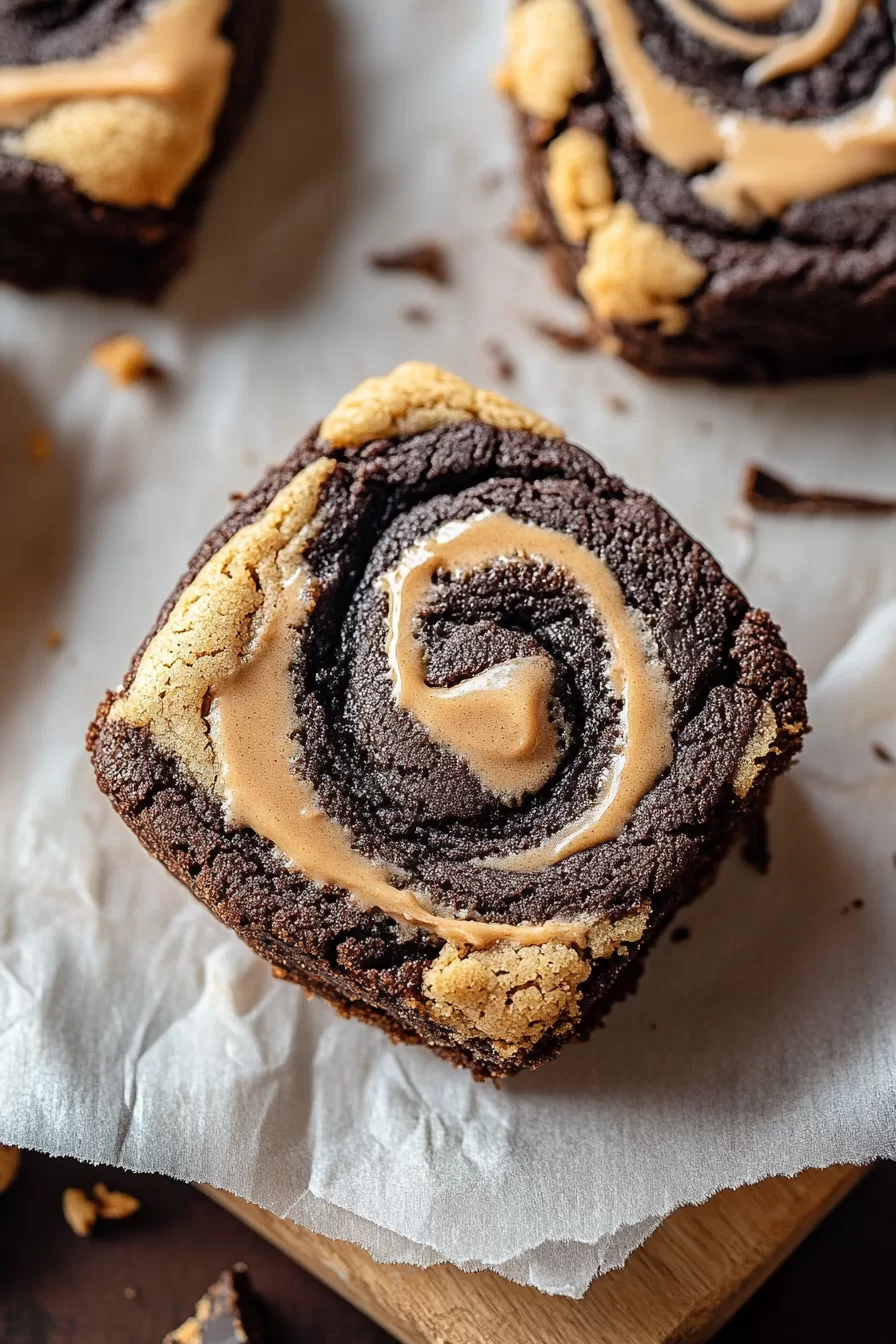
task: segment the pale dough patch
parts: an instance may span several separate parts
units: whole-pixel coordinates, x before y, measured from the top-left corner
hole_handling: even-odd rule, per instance
[[[582,128],[572,127],[560,134],[548,147],[545,187],[549,202],[558,225],[565,238],[572,243],[583,243],[595,229],[605,224],[613,207],[614,189],[609,168],[606,145],[601,138]]]
[[[773,708],[766,702],[762,702],[758,724],[747,745],[733,779],[733,788],[739,798],[745,797],[763,768],[767,756],[772,753],[779,730],[779,726]]]
[[[130,208],[153,205],[169,209],[211,151],[215,124],[228,89],[233,48],[217,31],[228,7],[227,0],[158,0],[135,30],[85,59],[0,69],[0,126],[11,128],[2,140],[5,151],[61,168],[81,192],[94,200]]]
[[[409,362],[398,366],[389,375],[369,378],[344,397],[321,424],[320,437],[337,447],[360,446],[375,439],[420,433],[447,423],[475,420],[506,430],[524,430],[549,438],[563,438],[562,431],[556,426],[498,394],[477,389],[459,377],[429,363]]]
[[[592,77],[593,53],[591,41],[577,0],[527,0],[513,9],[507,21],[507,56],[505,64],[496,72],[495,81],[501,92],[512,98],[523,111],[552,122],[565,118],[572,97],[590,87]]]
[[[639,323],[658,322],[660,331],[667,336],[679,333],[687,324],[687,310],[677,301],[691,295],[706,278],[706,268],[659,228],[641,219],[629,203],[621,202],[614,205],[605,223],[591,234],[586,262],[578,276],[578,287],[595,316],[601,320]]]
[[[591,957],[576,948],[554,942],[528,947],[499,944],[483,950],[469,950],[447,943],[425,974],[422,984],[434,1018],[445,1021],[461,1039],[486,1038],[500,1055],[509,1056],[534,1045],[549,1029],[572,1030],[579,1012],[579,985],[590,975],[593,960],[611,956],[626,943],[639,940],[645,930],[650,907],[646,905],[632,915],[618,921],[602,920],[589,931],[588,943]]]
[[[265,626],[282,585],[293,576],[311,535],[321,486],[337,464],[322,457],[307,467],[281,489],[258,520],[241,529],[209,560],[178,600],[163,628],[154,636],[143,655],[130,689],[113,703],[108,718],[149,729],[160,751],[179,759],[205,788],[219,793],[219,766],[202,711],[208,689],[234,673],[259,630]]]

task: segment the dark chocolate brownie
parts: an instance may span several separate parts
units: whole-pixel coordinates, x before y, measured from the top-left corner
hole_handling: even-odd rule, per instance
[[[54,0],[12,0],[0,8],[0,279],[31,290],[79,288],[110,296],[153,301],[189,259],[200,214],[214,176],[234,144],[255,99],[269,45],[277,0]],[[138,40],[164,14],[183,12],[190,35],[189,45],[161,39],[163,48],[185,53],[170,82],[170,93],[157,98],[141,94],[139,78],[120,76],[115,96],[101,96],[94,63]],[[32,70],[40,77],[60,63],[79,62],[97,96],[48,98],[13,118],[10,108],[20,106],[20,85],[4,84],[4,74],[17,80]]]
[[[894,4],[862,5],[853,0],[832,0],[823,13],[841,28],[823,43],[816,0],[715,0],[520,0],[510,13],[509,54],[498,80],[518,108],[528,188],[539,213],[552,272],[563,288],[587,300],[595,344],[652,374],[704,376],[723,381],[770,382],[892,365],[896,360],[896,149]],[[780,73],[734,47],[745,41],[774,46]],[[824,135],[841,136],[842,150],[832,151]],[[718,36],[701,31],[706,22],[722,26]],[[790,41],[812,29],[801,49]]]
[[[643,954],[677,909],[707,885],[741,825],[763,811],[772,780],[790,764],[805,728],[805,682],[768,615],[753,609],[712,559],[653,499],[626,486],[540,418],[429,365],[410,364],[360,386],[207,537],[133,662],[123,685],[103,702],[87,739],[100,785],[142,844],[285,977],[404,1040],[421,1041],[484,1077],[541,1064],[590,1027],[634,982]],[[502,713],[525,730],[503,752],[498,781],[487,775]],[[454,740],[438,716],[461,699],[471,739]],[[615,808],[622,808],[607,834],[572,839]],[[550,748],[532,730],[541,706]],[[417,658],[420,698],[407,705]],[[541,770],[516,788],[519,770]]]

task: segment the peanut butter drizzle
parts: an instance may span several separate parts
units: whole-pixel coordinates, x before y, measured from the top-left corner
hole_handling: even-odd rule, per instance
[[[387,652],[397,706],[411,713],[433,740],[461,756],[489,790],[507,799],[538,791],[554,773],[558,758],[556,734],[547,714],[554,680],[550,660],[539,656],[517,657],[445,689],[427,685],[425,657],[412,627],[437,570],[456,572],[481,566],[509,552],[501,550],[503,524],[518,528],[504,515],[486,514],[468,522],[451,522],[407,552],[396,567],[379,580],[389,597]]]
[[[375,908],[404,923],[423,928],[447,942],[483,949],[501,941],[532,947],[551,942],[586,946],[589,925],[554,920],[537,925],[511,925],[446,917],[433,913],[413,891],[393,886],[385,869],[351,848],[346,832],[319,807],[312,784],[294,769],[295,741],[299,728],[291,695],[290,672],[296,637],[314,603],[312,581],[306,567],[301,567],[292,581],[282,589],[273,612],[250,657],[237,672],[215,688],[211,717],[213,739],[220,764],[229,824],[250,827],[277,846],[291,864],[310,881],[347,890],[363,908]]]
[[[600,800],[538,846],[515,854],[484,859],[486,867],[531,873],[552,866],[574,853],[618,836],[637,803],[673,759],[666,686],[660,674],[649,667],[642,640],[617,581],[603,560],[564,533],[516,521],[504,513],[486,512],[463,522],[450,523],[412,549],[384,579],[390,605],[387,649],[397,705],[410,711],[436,739],[459,753],[490,788],[490,770],[499,781],[495,792],[518,793],[531,790],[524,767],[531,766],[534,777],[546,782],[556,763],[556,742],[547,715],[550,682],[535,683],[510,663],[496,667],[509,669],[501,684],[493,687],[487,701],[479,688],[462,682],[454,699],[446,700],[442,691],[426,686],[424,658],[413,634],[413,620],[437,570],[462,572],[519,556],[557,566],[574,579],[588,597],[611,645],[610,682],[622,703],[621,744]],[[545,664],[542,658],[513,660],[518,664]],[[514,702],[519,692],[531,698],[521,706]],[[481,717],[484,713],[495,714],[495,728]]]
[[[230,44],[218,35],[218,27],[228,8],[227,0],[160,0],[133,31],[87,58],[0,69],[0,127],[21,127],[55,104],[72,99],[140,95],[175,103],[207,100],[209,86],[214,88],[215,112],[223,99],[232,56]]]
[[[750,224],[762,217],[778,215],[792,202],[814,199],[896,171],[896,68],[885,73],[871,98],[842,115],[824,121],[787,123],[734,112],[715,113],[693,93],[662,73],[643,48],[636,19],[626,0],[588,0],[598,27],[607,64],[631,114],[640,143],[648,152],[684,174],[718,163],[715,171],[691,183],[700,200],[735,220]]]
[[[864,0],[823,0],[816,21],[805,32],[774,35],[760,35],[738,28],[711,15],[692,0],[662,0],[665,8],[694,33],[709,42],[736,52],[749,58],[759,58],[744,72],[744,83],[755,86],[787,73],[805,69],[820,62],[839,47],[856,22]]]
[[[313,882],[346,890],[365,908],[375,908],[400,921],[424,928],[445,941],[483,949],[501,941],[529,947],[551,942],[587,946],[590,924],[553,920],[537,925],[511,925],[442,916],[431,911],[416,892],[393,885],[388,870],[352,849],[347,833],[320,808],[310,781],[297,772],[295,758],[299,724],[294,710],[290,673],[297,633],[314,605],[313,579],[304,564],[283,588],[251,654],[238,671],[213,688],[212,736],[221,769],[221,783],[231,826],[248,826],[272,842],[296,869]],[[605,839],[622,829],[627,813],[672,757],[665,700],[647,669],[645,655],[615,579],[600,559],[560,533],[515,522],[505,515],[491,514],[469,522],[453,540],[464,540],[477,558],[519,554],[542,556],[567,569],[594,599],[607,626],[614,657],[611,677],[624,703],[623,720],[628,737],[612,782],[598,808],[607,819]],[[535,871],[597,841],[597,828],[587,837],[581,828],[575,837],[559,840],[535,862],[528,853],[518,857]],[[460,564],[463,549],[458,545],[449,555]],[[494,861],[497,867],[513,866],[514,857]]]

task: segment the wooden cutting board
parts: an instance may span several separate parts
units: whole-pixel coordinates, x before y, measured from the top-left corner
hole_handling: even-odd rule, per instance
[[[358,1246],[321,1237],[232,1195],[202,1185],[204,1191],[406,1344],[583,1344],[698,1344],[711,1336],[817,1224],[860,1180],[867,1168],[838,1166],[822,1170],[809,1170],[793,1178],[775,1177],[749,1187],[721,1192],[702,1206],[688,1206],[673,1213],[622,1268],[596,1279],[582,1300],[553,1297],[511,1283],[492,1272],[467,1274],[447,1264],[425,1269],[376,1263]]]

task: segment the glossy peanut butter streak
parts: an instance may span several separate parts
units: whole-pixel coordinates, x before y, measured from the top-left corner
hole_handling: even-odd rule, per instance
[[[290,670],[297,634],[314,602],[309,573],[301,568],[292,583],[282,589],[273,613],[254,650],[239,671],[216,688],[212,711],[212,735],[220,763],[230,825],[250,827],[276,845],[296,870],[315,883],[346,889],[363,908],[376,908],[398,920],[423,928],[448,942],[480,948],[507,941],[523,947],[555,942],[585,946],[589,926],[553,920],[539,925],[509,925],[437,916],[412,891],[393,886],[386,870],[352,849],[345,831],[319,808],[311,782],[295,771],[295,741],[299,727],[292,704]]]
[[[133,31],[87,58],[0,68],[0,127],[21,127],[52,105],[73,99],[137,95],[157,98],[176,104],[207,100],[211,85],[219,103],[225,90],[232,56],[229,44],[218,36],[218,27],[228,8],[227,0],[160,0]]]
[[[763,35],[744,30],[717,18],[692,0],[662,0],[663,5],[678,21],[705,40],[752,59],[759,58],[744,74],[744,82],[755,86],[787,73],[808,69],[822,61],[840,46],[856,22],[864,0],[823,0],[816,21],[805,32]]]
[[[486,866],[508,870],[534,872],[556,864],[568,856],[619,835],[634,807],[673,759],[666,683],[648,660],[643,641],[613,574],[600,558],[564,533],[520,522],[503,513],[486,513],[447,525],[414,547],[384,579],[390,602],[387,648],[396,702],[415,716],[436,740],[458,752],[487,784],[493,775],[501,792],[513,794],[533,789],[526,779],[545,781],[555,764],[555,748],[547,711],[550,683],[536,679],[535,669],[546,664],[541,658],[520,659],[491,669],[495,677],[508,668],[502,684],[486,688],[461,682],[454,699],[446,700],[442,691],[426,686],[423,655],[413,633],[414,617],[437,571],[461,573],[518,557],[554,565],[574,580],[588,598],[610,644],[610,681],[622,702],[621,745],[600,800],[538,846],[519,853],[485,859]]]
[[[692,182],[693,191],[708,205],[741,222],[750,223],[764,216],[775,216],[795,201],[814,199],[896,171],[896,68],[885,73],[872,97],[846,113],[826,120],[786,123],[740,113],[714,111],[700,94],[684,88],[658,68],[641,44],[638,23],[626,0],[588,0],[597,24],[607,65],[632,117],[640,144],[651,154],[686,175],[717,164],[715,171]]]
[[[509,925],[446,917],[433,913],[415,892],[394,885],[387,870],[352,849],[347,833],[320,809],[311,782],[298,773],[296,742],[299,726],[294,710],[290,672],[297,634],[314,605],[313,579],[304,565],[280,593],[271,616],[252,652],[237,672],[213,688],[212,732],[230,824],[250,827],[274,843],[298,871],[318,884],[346,889],[364,908],[376,908],[401,921],[425,928],[446,941],[482,948],[503,940],[526,947],[551,942],[586,945],[589,925],[552,920],[538,925]],[[671,757],[667,712],[660,686],[647,667],[646,656],[617,584],[603,562],[563,534],[514,522],[505,515],[491,514],[465,524],[463,531],[433,546],[450,546],[450,561],[462,564],[521,554],[563,565],[591,597],[607,631],[613,657],[611,677],[623,701],[623,745],[613,779],[597,809],[606,821],[577,819],[577,834],[561,835],[532,853],[495,861],[499,867],[518,862],[537,870],[620,830],[631,808]]]

